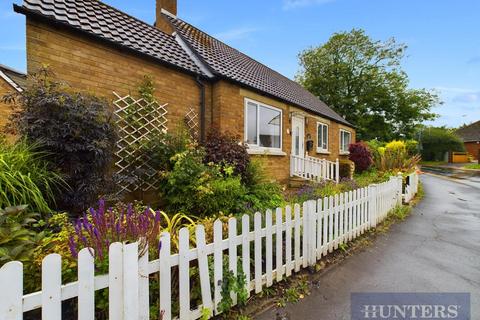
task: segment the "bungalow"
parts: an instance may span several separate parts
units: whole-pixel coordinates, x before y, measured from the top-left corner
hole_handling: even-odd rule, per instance
[[[463,141],[467,152],[472,155],[473,159],[480,160],[480,120],[467,126],[462,127],[455,132],[457,136],[459,136]]]
[[[1,64],[0,65],[0,133],[8,121],[8,117],[12,111],[12,105],[3,102],[3,97],[8,94],[12,92],[21,92],[23,87],[25,86],[26,79],[26,75],[23,73]]]
[[[14,5],[14,10],[26,16],[27,63],[28,73],[33,72],[43,64],[48,64],[61,80],[80,90],[90,91],[113,100],[115,92],[121,95],[136,91],[136,87],[145,75],[151,75],[155,83],[157,100],[167,106],[168,129],[172,129],[184,122],[186,116],[192,109],[197,112],[201,139],[205,139],[205,133],[212,127],[238,135],[248,144],[250,153],[255,156],[264,155],[269,172],[274,178],[283,183],[288,181],[291,175],[303,175],[293,169],[293,161],[308,159],[314,163],[320,159],[332,160],[348,158],[348,145],[355,140],[355,128],[319,99],[295,82],[182,20],[177,15],[177,0],[156,0],[156,24],[150,25],[97,0],[25,0],[21,6]],[[298,166],[304,169],[306,161]]]

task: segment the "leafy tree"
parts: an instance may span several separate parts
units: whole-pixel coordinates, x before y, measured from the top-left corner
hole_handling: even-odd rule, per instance
[[[369,140],[377,138],[386,141],[401,137],[406,138],[411,138],[417,125],[426,120],[434,119],[436,115],[431,112],[431,108],[440,102],[438,96],[430,90],[409,88],[409,78],[400,66],[406,50],[407,46],[403,44],[398,44],[394,38],[383,42],[373,40],[361,29],[354,29],[349,32],[336,33],[323,45],[305,50],[299,54],[301,70],[297,76],[297,81],[357,127],[357,139],[362,140]]]
[[[422,159],[426,161],[440,161],[444,160],[445,153],[451,151],[455,152],[459,152],[466,151],[463,142],[454,134],[454,130],[443,127],[425,127],[419,131],[419,134],[422,151]]]

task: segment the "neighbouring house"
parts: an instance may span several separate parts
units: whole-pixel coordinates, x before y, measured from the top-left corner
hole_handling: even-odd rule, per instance
[[[248,144],[250,153],[255,156],[264,155],[269,173],[282,184],[289,180],[294,157],[302,159],[309,157],[333,161],[348,158],[348,145],[356,140],[354,127],[319,99],[295,82],[178,18],[176,0],[156,0],[156,23],[152,26],[97,0],[24,0],[22,6],[14,5],[14,10],[26,16],[27,65],[29,73],[34,72],[43,64],[48,64],[59,79],[80,90],[90,91],[114,101],[114,92],[121,96],[136,92],[137,86],[146,74],[152,76],[156,87],[156,98],[162,105],[167,104],[168,130],[173,129],[185,120],[187,113],[196,112],[201,140],[205,134],[212,127],[238,135]],[[305,163],[301,163],[300,170],[304,170]]]
[[[0,132],[8,122],[8,118],[12,111],[12,105],[3,101],[3,97],[13,92],[21,92],[25,86],[26,80],[26,75],[23,73],[1,64],[0,65]]]
[[[467,126],[462,127],[455,132],[457,136],[458,136],[463,140],[466,150],[474,159],[479,160],[480,158],[480,120]]]

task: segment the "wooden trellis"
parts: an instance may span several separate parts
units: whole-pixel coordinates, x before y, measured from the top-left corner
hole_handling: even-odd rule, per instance
[[[190,108],[185,117],[185,123],[192,137],[196,140],[200,139],[199,138],[200,127],[199,124],[199,117],[198,113],[194,108]]]
[[[116,121],[119,131],[119,139],[117,143],[116,160],[117,173],[121,175],[132,176],[138,177],[140,179],[130,179],[132,182],[124,182],[120,187],[120,192],[131,192],[139,190],[146,191],[158,187],[159,180],[157,171],[149,165],[149,156],[144,154],[140,155],[138,151],[141,146],[146,143],[155,135],[167,131],[167,108],[168,104],[161,104],[156,101],[147,101],[143,98],[137,99],[129,95],[122,97],[113,91],[116,98],[114,102],[115,109]]]

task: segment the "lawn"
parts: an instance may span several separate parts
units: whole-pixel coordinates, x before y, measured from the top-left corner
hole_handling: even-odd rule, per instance
[[[469,169],[480,170],[480,164],[476,163],[478,164],[473,163],[471,164],[469,164],[463,167],[465,169]]]
[[[420,162],[420,165],[431,166],[436,166],[447,165],[448,163],[444,161],[424,161]]]

